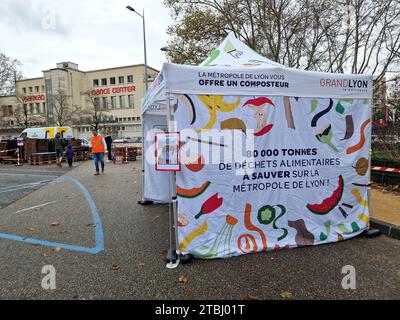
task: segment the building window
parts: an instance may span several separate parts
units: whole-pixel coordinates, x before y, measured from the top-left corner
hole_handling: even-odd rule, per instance
[[[23,112],[27,114],[28,112],[28,108],[27,104],[23,104]]]
[[[110,85],[115,85],[116,83],[116,78],[115,77],[111,77],[110,80]]]
[[[127,78],[127,82],[129,83],[133,83],[133,75],[128,75]]]
[[[30,114],[33,114],[34,110],[34,104],[29,104],[29,108]]]
[[[2,107],[3,113],[3,117],[7,117],[8,115],[8,110],[7,106],[3,105]]]
[[[111,98],[111,108],[114,109],[116,108],[116,98],[117,97],[113,96]]]
[[[22,88],[23,93],[26,94],[27,90],[26,92],[26,88]]]
[[[99,85],[99,80],[98,79],[94,79],[93,81],[93,85],[94,87],[98,87]]]
[[[13,116],[13,107],[14,106],[10,105],[8,107],[8,114],[9,116]]]
[[[134,108],[134,95],[128,95],[129,107],[130,108]]]
[[[41,87],[42,92],[46,91],[45,90],[45,86],[43,84]]]
[[[37,102],[36,105],[35,113],[41,113],[40,106],[39,102],[38,104]]]
[[[120,108],[122,108],[120,109],[125,108],[125,96],[119,96]]]
[[[38,93],[39,93],[39,86],[35,86],[35,92]]]
[[[108,101],[107,97],[103,97],[102,100],[103,109],[107,109],[108,107]]]
[[[118,79],[119,84],[124,84],[124,76],[119,76]]]
[[[93,104],[95,108],[95,109],[99,109],[100,105],[100,102],[99,97],[95,97],[93,100]]]
[[[107,78],[103,78],[102,80],[101,78],[101,82],[102,86],[106,86],[107,84]]]
[[[46,113],[46,103],[43,102],[42,105],[42,109],[43,113]]]
[[[29,87],[29,93],[32,93],[33,92],[33,88],[31,87]]]

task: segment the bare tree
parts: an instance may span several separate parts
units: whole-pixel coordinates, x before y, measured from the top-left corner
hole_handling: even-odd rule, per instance
[[[55,124],[59,126],[63,126],[68,125],[74,122],[74,121],[78,116],[80,109],[78,106],[71,105],[70,100],[71,102],[71,96],[67,95],[64,90],[60,89],[53,96],[53,109]]]
[[[393,122],[397,122],[400,121],[400,77],[399,75],[396,82],[392,84],[390,88],[390,92],[387,99],[388,106],[392,114],[390,115]]]
[[[11,95],[15,94],[15,81],[16,81],[22,78],[22,75],[18,68],[21,64],[18,60],[8,57],[4,53],[0,52],[0,95]]]
[[[320,0],[207,0],[163,0],[170,9],[175,23],[167,29],[171,39],[168,44],[168,58],[174,62],[181,63],[197,64],[204,60],[209,52],[230,32],[250,46],[254,50],[275,61],[290,67],[329,72],[374,73],[378,84],[400,50],[400,2],[395,0],[344,0],[340,1]]]
[[[16,103],[14,108],[13,111],[12,117],[14,121],[16,127],[20,127],[27,128],[33,123],[40,121],[40,117],[39,116],[34,114],[33,112],[34,111],[29,109],[27,104],[24,103],[24,99],[21,95],[17,94],[16,96],[15,94],[15,99]]]
[[[86,104],[86,108],[82,113],[81,121],[82,123],[90,125],[93,129],[98,130],[100,125],[103,123],[105,114],[101,108],[100,102],[99,98],[92,95],[91,90],[89,90],[81,93],[85,98],[87,103]]]

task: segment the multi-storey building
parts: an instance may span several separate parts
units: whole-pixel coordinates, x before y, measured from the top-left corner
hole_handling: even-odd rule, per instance
[[[56,68],[43,71],[43,77],[37,78],[20,80],[16,82],[16,96],[0,96],[0,136],[10,133],[14,135],[22,130],[24,126],[49,126],[64,125],[69,125],[73,128],[75,137],[90,137],[90,130],[96,121],[100,130],[108,131],[118,136],[141,136],[141,123],[140,102],[145,93],[144,70],[145,66],[141,64],[89,71],[81,71],[75,63],[69,62],[57,63]],[[152,81],[159,71],[148,66],[148,81]]]

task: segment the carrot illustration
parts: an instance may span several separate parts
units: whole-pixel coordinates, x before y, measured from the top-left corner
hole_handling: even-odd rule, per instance
[[[179,249],[182,251],[187,248],[188,245],[197,237],[205,233],[208,229],[208,223],[206,220],[201,226],[195,229],[185,237],[185,238],[179,246]]]
[[[353,146],[348,148],[346,151],[347,154],[350,154],[355,152],[361,149],[365,143],[365,136],[364,131],[366,126],[370,123],[371,119],[366,119],[361,126],[360,131],[360,140],[357,144]]]
[[[263,231],[259,228],[255,226],[251,223],[251,206],[250,204],[246,204],[245,211],[244,223],[246,228],[251,231],[255,231],[255,232],[259,233],[260,237],[261,237],[263,245],[263,250],[267,250],[267,242],[266,237]]]

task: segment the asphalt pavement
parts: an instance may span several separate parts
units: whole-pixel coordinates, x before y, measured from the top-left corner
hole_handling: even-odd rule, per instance
[[[17,200],[22,198],[51,181],[64,174],[70,170],[66,165],[61,168],[56,167],[56,165],[36,166],[26,164],[22,166],[8,165],[0,165],[0,209],[5,207]],[[77,166],[81,163],[76,163],[75,166]]]
[[[158,205],[142,207],[136,203],[140,199],[141,169],[140,161],[122,165],[107,164],[105,175],[94,176],[93,162],[89,161],[72,170],[62,169],[66,175],[55,178],[32,192],[0,209],[0,299],[264,299],[286,299],[281,294],[289,291],[292,299],[400,299],[400,241],[384,236],[369,239],[362,236],[351,240],[327,245],[253,254],[222,260],[198,260],[171,270],[166,268],[165,259],[169,239],[168,224],[168,205]],[[56,271],[56,290],[44,290],[41,285],[44,265],[53,265]],[[342,268],[347,265],[355,266],[356,274],[356,290],[344,290],[341,285],[343,277]],[[54,167],[46,173],[53,176]],[[7,187],[1,175],[2,188]],[[183,284],[178,280],[182,275],[185,280]]]

